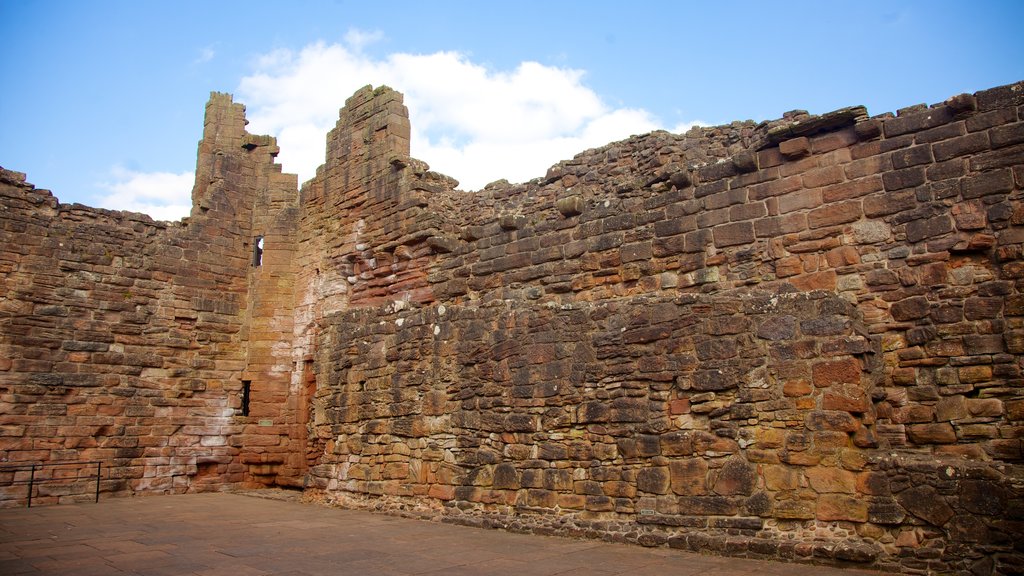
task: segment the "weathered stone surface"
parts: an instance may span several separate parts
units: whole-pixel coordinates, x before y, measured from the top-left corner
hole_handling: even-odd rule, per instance
[[[757,476],[754,466],[739,458],[732,458],[725,463],[720,471],[713,489],[715,493],[722,495],[750,495],[756,486]]]
[[[696,458],[671,461],[669,465],[670,471],[670,480],[672,491],[677,494],[684,495],[701,495],[707,493],[707,464],[704,459]]]
[[[889,525],[897,525],[902,523],[906,519],[906,514],[903,508],[899,505],[895,499],[886,497],[872,498],[868,500],[868,521],[876,524]]]
[[[816,510],[816,519],[826,521],[841,521],[866,522],[868,518],[868,504],[863,499],[848,495],[840,494],[823,494],[818,498]]]
[[[789,315],[770,318],[758,328],[756,333],[758,337],[770,340],[787,340],[793,338],[796,332],[797,323],[797,319]]]
[[[665,494],[669,491],[670,481],[669,467],[657,467],[655,468],[646,468],[640,471],[637,476],[637,489],[644,492],[648,492],[656,494]]]
[[[964,509],[974,514],[985,515],[998,515],[1005,510],[1011,496],[1005,488],[992,482],[981,480],[964,480],[961,485],[962,487],[959,500]]]
[[[680,136],[658,131],[587,151],[522,185],[499,180],[472,194],[408,155],[410,124],[400,93],[367,87],[350,97],[327,141],[326,162],[302,189],[274,163],[275,141],[245,132],[244,109],[223,94],[212,97],[198,157],[194,212],[186,223],[157,223],[144,216],[62,204],[17,173],[0,169],[0,389],[0,453],[6,462],[99,459],[111,475],[104,492],[200,491],[234,485],[308,486],[349,505],[446,515],[466,522],[752,555],[863,563],[918,572],[969,571],[977,548],[994,558],[989,570],[1012,574],[1018,554],[1007,535],[1018,529],[1024,405],[1019,393],[1024,338],[1022,164],[1020,115],[1024,91],[1016,85],[872,118],[856,108],[816,117],[797,110],[776,121],[699,128]],[[59,487],[40,496],[50,504],[75,497]],[[667,538],[662,527],[686,532]]]
[[[813,501],[799,500],[783,500],[776,503],[775,508],[775,516],[781,519],[802,520],[811,519],[815,518],[815,505]]]
[[[556,206],[559,212],[566,217],[572,217],[583,213],[584,207],[583,199],[577,195],[573,195],[558,199]]]
[[[861,563],[869,563],[877,559],[880,553],[879,547],[867,544],[847,542],[839,542],[833,550],[834,557],[839,560]]]
[[[930,307],[928,300],[922,296],[915,296],[900,301],[893,304],[890,310],[894,320],[899,321],[904,321],[922,318],[928,315]]]
[[[496,466],[493,472],[492,486],[496,489],[517,489],[521,487],[519,480],[519,473],[511,463],[503,463]]]
[[[851,494],[855,492],[856,484],[856,477],[854,473],[846,470],[820,466],[809,467],[805,472],[806,477],[811,487],[818,493],[830,493],[834,492]]]
[[[953,427],[947,423],[935,423],[931,424],[915,424],[908,427],[907,430],[908,437],[917,444],[946,444],[955,443],[957,439],[956,433]]]
[[[930,486],[925,485],[909,488],[896,495],[896,499],[902,507],[915,516],[936,526],[942,526],[953,516],[954,512],[936,490]]]

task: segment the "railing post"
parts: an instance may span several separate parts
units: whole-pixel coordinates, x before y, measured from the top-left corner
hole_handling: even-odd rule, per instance
[[[88,460],[90,461],[64,461],[37,463],[0,464],[0,475],[11,474],[9,486],[28,485],[28,491],[26,501],[26,506],[31,508],[35,496],[36,470],[40,471],[42,475],[39,479],[39,483],[73,481],[76,487],[80,481],[88,478],[82,476],[87,468],[93,464],[96,464],[94,491],[94,502],[99,503],[103,472],[103,461]],[[52,472],[48,477],[45,470],[49,467],[60,467],[62,466],[75,466],[74,474],[66,477],[56,477]],[[30,476],[27,480],[19,475],[27,470]],[[75,491],[75,496],[85,496]],[[59,495],[56,499],[59,504]]]
[[[33,491],[34,478],[35,466],[33,462],[30,471],[30,478],[28,491],[27,506],[29,508],[31,507]]]

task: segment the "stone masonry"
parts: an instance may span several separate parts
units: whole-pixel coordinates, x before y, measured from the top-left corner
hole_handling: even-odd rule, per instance
[[[527,184],[497,182],[471,194],[409,155],[410,119],[399,92],[366,86],[347,101],[327,139],[325,162],[300,190],[295,176],[281,173],[274,138],[247,134],[243,106],[215,93],[207,106],[190,217],[178,223],[154,222],[146,216],[63,204],[16,172],[0,171],[0,458],[6,463],[100,460],[105,464],[101,490],[110,495],[197,491],[269,485],[295,487],[337,504],[436,517],[446,522],[667,546],[719,554],[874,567],[910,573],[1014,574],[1024,572],[1024,82],[872,117],[859,106],[817,116],[794,110],[777,121],[696,128],[684,135],[655,132],[584,152]],[[86,480],[41,485],[35,498],[51,503],[90,498]],[[0,477],[0,501],[19,506],[25,490]]]

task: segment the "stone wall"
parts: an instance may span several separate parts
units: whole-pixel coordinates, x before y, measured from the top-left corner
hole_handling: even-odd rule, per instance
[[[217,93],[208,104],[204,139],[200,142],[192,217],[178,223],[155,222],[143,215],[61,204],[49,192],[25,183],[25,175],[5,170],[0,174],[2,209],[0,264],[0,398],[0,460],[4,463],[102,461],[102,492],[179,492],[254,481],[242,464],[252,451],[297,452],[280,437],[285,431],[258,426],[257,418],[280,411],[276,398],[264,397],[260,388],[253,394],[253,418],[238,418],[241,399],[241,376],[248,363],[260,367],[264,310],[253,311],[253,300],[260,306],[259,274],[272,273],[275,250],[273,231],[268,232],[267,264],[256,274],[252,265],[253,229],[282,210],[264,205],[282,188],[295,206],[295,176],[282,175],[272,161],[277,151],[272,139],[245,135],[244,107]],[[47,483],[39,488],[37,503],[91,498],[90,482]],[[3,487],[5,503],[23,503],[25,486]],[[55,471],[57,475],[77,475],[74,467]],[[292,251],[294,242],[280,242]]]
[[[323,315],[315,358],[317,381],[314,426],[324,450],[312,472],[312,484],[347,505],[436,510],[448,520],[516,529],[586,535],[742,555],[855,562],[910,572],[932,570],[1019,571],[1021,440],[1019,268],[1022,167],[1021,98],[1018,85],[873,118],[857,107],[815,118],[797,111],[777,122],[698,129],[684,136],[655,133],[583,153],[527,185],[496,183],[473,195],[431,189],[424,212],[433,216],[429,295],[392,292],[387,303],[349,299],[349,309]],[[364,218],[363,251],[394,246],[402,235]],[[406,224],[421,214],[409,186],[395,195]],[[350,277],[352,291],[371,290],[376,276]],[[392,180],[410,170],[399,162]]]
[[[1018,573],[1024,569],[1022,487],[1024,277],[1024,85],[1017,84],[871,118],[862,107],[815,116],[797,110],[776,121],[694,129],[683,136],[656,132],[584,152],[523,185],[500,181],[472,194],[408,155],[409,121],[400,93],[366,87],[349,99],[328,139],[325,165],[301,189],[273,163],[274,140],[244,133],[244,109],[222,94],[212,97],[199,158],[193,215],[181,224],[161,224],[133,215],[60,205],[12,172],[4,175],[2,338],[3,453],[8,461],[104,458],[112,468],[106,491],[189,490],[258,483],[306,487],[325,499],[349,505],[434,515],[450,522],[617,540],[734,555],[869,566],[906,572]],[[249,415],[240,414],[243,382],[250,388]],[[264,238],[263,260],[254,266],[254,241]]]

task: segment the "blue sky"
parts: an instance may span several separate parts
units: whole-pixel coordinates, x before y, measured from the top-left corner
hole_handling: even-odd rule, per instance
[[[0,1],[2,89],[0,95],[0,166],[27,173],[29,182],[51,190],[62,201],[147,212],[164,219],[186,215],[204,106],[210,91],[230,92],[247,106],[251,132],[278,135],[284,169],[308,179],[323,157],[324,139],[346,97],[361,85],[386,83],[406,94],[414,128],[413,155],[460,180],[467,191],[499,178],[520,181],[543,175],[547,167],[584,149],[657,128],[681,131],[692,125],[777,118],[792,108],[821,113],[860,103],[876,114],[1024,79],[1024,1],[975,1],[656,2],[519,0],[515,2],[423,1],[172,1]]]

